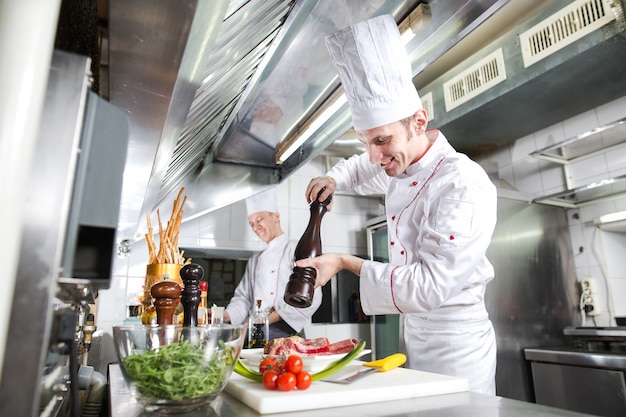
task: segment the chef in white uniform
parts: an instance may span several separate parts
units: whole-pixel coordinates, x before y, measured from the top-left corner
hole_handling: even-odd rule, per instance
[[[427,116],[412,81],[411,65],[393,17],[385,14],[327,36],[326,42],[350,105],[354,127],[367,152],[338,163],[323,177],[313,178],[305,191],[309,202],[322,191],[317,199],[322,200],[337,190],[353,190],[361,194],[384,193],[389,243],[389,263],[375,262],[344,254],[325,254],[316,258],[297,261],[297,266],[317,268],[317,285],[323,285],[340,270],[347,269],[360,276],[360,297],[365,314],[401,314],[401,343],[408,357],[407,364],[409,368],[467,378],[472,391],[495,394],[496,348],[495,334],[484,303],[486,285],[494,278],[494,270],[485,254],[495,227],[497,202],[496,189],[482,168],[466,156],[455,151],[441,131],[427,129]]]
[[[303,336],[303,329],[322,302],[321,287],[315,290],[312,306],[305,308],[296,308],[285,303],[283,299],[285,289],[293,268],[294,253],[297,242],[289,239],[280,226],[280,214],[277,209],[276,192],[275,187],[251,197],[246,200],[249,225],[260,239],[267,244],[267,248],[249,258],[244,274],[224,312],[224,321],[236,324],[243,323],[256,308],[255,301],[262,300],[262,309],[269,313],[269,340],[298,334]]]

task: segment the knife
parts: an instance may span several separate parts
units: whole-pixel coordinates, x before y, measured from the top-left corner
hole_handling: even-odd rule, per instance
[[[332,379],[328,378],[324,379],[325,382],[330,382],[344,384],[349,384],[363,377],[375,372],[385,372],[400,366],[406,362],[406,356],[401,353],[396,353],[381,359],[364,363],[359,368],[356,373],[350,374],[349,376]],[[366,370],[362,368],[366,366]]]

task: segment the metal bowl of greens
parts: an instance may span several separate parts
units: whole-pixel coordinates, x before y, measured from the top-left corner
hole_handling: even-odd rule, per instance
[[[177,413],[199,409],[214,400],[224,388],[231,374],[242,347],[244,336],[244,325],[211,325],[192,327],[186,327],[175,325],[162,326],[156,325],[115,326],[113,330],[116,350],[122,372],[131,389],[146,411],[154,412]]]

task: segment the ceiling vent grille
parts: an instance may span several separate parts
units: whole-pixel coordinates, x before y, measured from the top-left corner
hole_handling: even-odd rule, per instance
[[[448,112],[475,97],[488,90],[506,79],[506,74],[502,49],[499,48],[475,64],[471,66],[455,77],[443,84],[446,111]]]
[[[525,68],[547,57],[588,34],[615,20],[615,16],[609,5],[607,0],[578,0],[550,16],[520,35],[520,44],[522,48],[522,55]]]
[[[427,114],[429,122],[435,119],[434,106],[432,95],[432,91],[420,97],[422,104],[422,106],[425,110]]]

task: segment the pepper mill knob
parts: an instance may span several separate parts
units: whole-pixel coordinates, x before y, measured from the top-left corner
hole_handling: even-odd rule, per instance
[[[157,324],[163,326],[173,324],[173,317],[177,302],[181,293],[181,289],[179,284],[173,281],[164,280],[154,284],[151,288],[150,293],[154,299],[154,304],[157,315]]]
[[[199,264],[191,263],[182,267],[180,271],[180,276],[184,286],[181,297],[181,302],[183,305],[183,326],[198,326],[198,309],[201,299],[201,291],[199,287],[199,284],[203,277],[204,273],[203,269]]]

